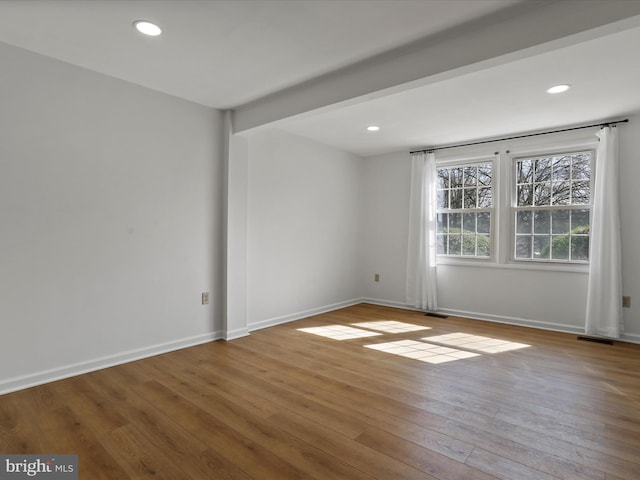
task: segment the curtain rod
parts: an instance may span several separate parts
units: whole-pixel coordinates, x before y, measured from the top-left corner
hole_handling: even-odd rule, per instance
[[[624,120],[619,120],[600,123],[576,127],[555,130],[529,134],[507,137],[462,144],[428,148],[412,151],[410,151],[410,154],[419,153],[426,153],[438,150],[483,144],[530,137],[550,134],[570,131],[595,127],[602,127],[615,125],[619,123],[628,123],[630,119],[622,119]]]

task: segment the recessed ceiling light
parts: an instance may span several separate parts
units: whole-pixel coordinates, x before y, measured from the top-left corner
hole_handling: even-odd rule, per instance
[[[375,125],[372,125],[367,127],[367,130],[371,132],[379,131],[380,129],[380,127]]]
[[[571,88],[571,86],[567,84],[561,84],[559,85],[553,86],[547,89],[547,93],[553,94],[560,93],[564,92]]]
[[[162,29],[156,24],[149,21],[143,20],[139,20],[134,22],[134,26],[136,30],[143,34],[150,36],[157,36],[162,33]]]

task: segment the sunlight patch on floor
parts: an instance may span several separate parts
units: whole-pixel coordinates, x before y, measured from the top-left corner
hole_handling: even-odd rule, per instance
[[[412,340],[400,340],[391,342],[375,344],[365,345],[366,348],[377,350],[384,352],[433,364],[443,363],[468,358],[479,356],[480,354],[474,353]]]
[[[337,340],[344,340],[369,337],[382,335],[379,333],[363,330],[342,325],[328,325],[319,327],[301,328],[297,330],[299,331]]]
[[[421,339],[428,342],[434,342],[450,346],[473,350],[485,353],[499,353],[529,347],[530,345],[498,339],[463,333],[462,332],[423,338]]]
[[[381,331],[387,333],[401,333],[425,330],[431,329],[431,327],[422,326],[398,321],[389,320],[387,321],[376,321],[356,323],[352,324],[357,327]]]

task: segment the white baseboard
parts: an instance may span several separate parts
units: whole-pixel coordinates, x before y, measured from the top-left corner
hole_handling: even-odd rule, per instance
[[[527,327],[566,333],[579,334],[584,333],[584,329],[577,326],[558,323],[547,322],[531,319],[526,319],[515,317],[497,315],[473,312],[451,309],[439,309],[437,313],[443,313],[448,315],[461,317],[498,323]]]
[[[415,307],[406,304],[401,302],[385,300],[378,299],[367,297],[363,297],[359,300],[363,303],[396,308],[407,310],[416,311],[422,311]]]
[[[627,342],[632,343],[640,344],[640,335],[638,334],[623,333],[621,336],[621,340],[623,340]]]
[[[225,341],[228,341],[243,337],[250,335],[250,332],[248,328],[244,327],[242,328],[241,328],[229,331],[223,332],[222,337]]]
[[[349,300],[300,312],[283,316],[272,318],[249,324],[248,327],[249,331],[253,331],[281,324],[324,313],[359,304],[364,301],[360,298]]]
[[[0,381],[0,395],[59,380],[94,371],[130,362],[213,341],[222,338],[221,332],[212,332],[205,334],[186,338],[179,340],[133,350],[61,367]]]
[[[438,309],[437,313],[472,319],[534,328],[569,333],[584,333],[581,328],[570,325],[555,323],[505,316],[474,312],[459,310],[442,308]],[[363,298],[362,302],[378,305],[417,311],[424,311],[403,303],[369,298]]]
[[[583,328],[565,324],[546,322],[535,320],[473,312],[451,309],[439,309],[438,313],[472,319],[534,328],[565,333],[579,334],[584,334]],[[365,297],[361,299],[362,302],[377,305],[416,311],[423,311],[402,302],[383,300]],[[640,344],[640,335],[636,334],[622,333],[620,340],[631,343],[636,343]]]
[[[251,331],[281,324],[363,303],[371,304],[415,311],[421,310],[401,302],[363,297],[279,317],[275,317],[251,324],[246,328],[239,329],[223,334],[219,332],[213,332],[196,336],[112,355],[53,369],[0,381],[0,395],[106,368],[221,339],[230,340],[248,335]],[[579,334],[584,333],[581,328],[569,325],[473,312],[450,309],[440,309],[438,313],[480,320],[568,333]],[[640,335],[636,334],[626,333],[621,336],[622,341],[640,344]]]

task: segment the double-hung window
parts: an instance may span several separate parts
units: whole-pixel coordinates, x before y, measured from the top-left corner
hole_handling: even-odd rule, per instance
[[[492,246],[493,188],[493,160],[451,165],[437,168],[437,254],[441,256],[490,259],[493,250]]]
[[[593,152],[587,150],[526,157],[514,159],[513,217],[515,225],[515,233],[513,237],[513,258],[517,261],[536,261],[582,263],[587,263],[589,259],[589,241],[591,194],[591,179]]]

